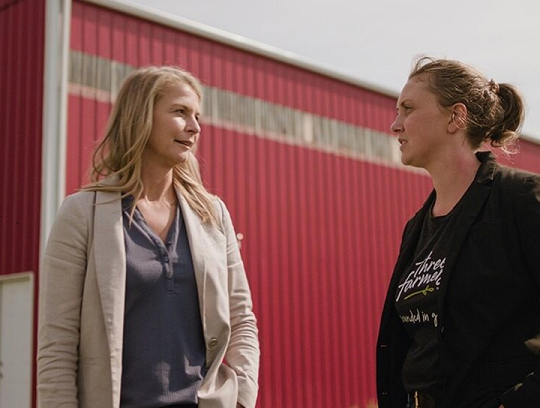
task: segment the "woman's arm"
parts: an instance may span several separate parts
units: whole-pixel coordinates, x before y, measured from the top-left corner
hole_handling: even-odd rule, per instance
[[[38,405],[42,408],[62,407],[67,408],[78,408],[77,389],[77,377],[80,312],[86,266],[89,231],[93,203],[85,202],[91,197],[88,192],[66,198],[60,209],[49,236],[40,267],[39,298],[38,346],[37,355],[37,379]]]
[[[526,267],[537,282],[538,293],[540,297],[540,253],[539,249],[540,235],[540,176],[534,175],[529,175],[518,179],[514,184],[511,196],[512,210],[518,234],[520,251],[521,256]],[[540,399],[540,365],[536,370],[525,377],[523,382],[501,396],[501,407],[518,408],[538,407]],[[540,354],[539,342],[533,337],[524,344],[535,354]],[[531,332],[537,331],[536,338],[540,338],[540,327],[533,327]]]

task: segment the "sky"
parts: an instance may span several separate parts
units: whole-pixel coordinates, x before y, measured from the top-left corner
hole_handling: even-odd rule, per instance
[[[232,33],[297,55],[327,69],[399,93],[405,83],[415,57],[422,55],[459,60],[475,67],[484,73],[486,77],[500,83],[511,83],[521,90],[527,107],[525,122],[521,133],[525,136],[540,141],[540,23],[540,0],[497,1],[493,0],[455,0],[451,2],[432,0],[271,0],[129,0],[129,2],[152,8]]]

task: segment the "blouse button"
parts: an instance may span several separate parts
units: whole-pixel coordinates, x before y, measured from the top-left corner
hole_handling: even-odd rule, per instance
[[[217,338],[211,338],[208,344],[208,348],[210,349],[214,349],[217,346],[218,342]]]

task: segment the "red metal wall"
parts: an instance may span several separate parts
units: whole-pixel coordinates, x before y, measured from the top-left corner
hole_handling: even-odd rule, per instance
[[[302,146],[275,141],[255,135],[207,125],[203,130],[199,152],[204,177],[211,190],[224,198],[232,214],[237,231],[243,234],[242,251],[252,288],[255,308],[259,321],[262,352],[259,407],[366,407],[375,405],[374,354],[378,320],[388,279],[394,263],[404,223],[418,208],[430,189],[429,179],[421,174]],[[77,1],[73,3],[72,50],[135,66],[154,64],[178,64],[191,71],[207,85],[386,133],[395,115],[395,99],[183,32]],[[69,97],[67,190],[72,192],[84,181],[93,144],[100,136],[110,107],[108,103],[73,92]],[[537,163],[540,151],[529,145],[533,151],[524,161]]]
[[[429,187],[427,178],[398,170],[318,151],[276,142],[217,128],[204,129],[200,154],[206,160],[203,169],[212,187],[224,198],[231,209],[237,230],[245,235],[242,250],[251,283],[260,328],[262,352],[260,407],[365,407],[375,399],[374,376],[374,355],[376,330],[384,293],[397,251],[403,223],[416,209]]]
[[[41,154],[43,78],[44,14],[44,0],[22,0],[0,2],[0,198],[0,274],[8,274],[26,271],[37,271],[39,253],[41,186]]]
[[[31,271],[37,275],[39,263],[41,186],[42,118],[45,0],[0,1],[0,210],[0,275],[4,275]],[[37,316],[37,301],[35,303],[33,316]],[[37,300],[37,285],[35,285],[35,297]]]

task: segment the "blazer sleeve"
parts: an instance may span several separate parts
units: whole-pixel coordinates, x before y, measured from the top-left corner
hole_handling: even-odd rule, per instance
[[[513,200],[514,204],[514,216],[517,227],[520,240],[521,252],[527,267],[534,276],[540,289],[540,253],[539,249],[540,237],[540,176],[531,175],[520,183],[520,189],[516,192]]]
[[[231,326],[231,337],[225,357],[228,365],[237,373],[239,390],[238,395],[238,403],[247,408],[254,408],[258,392],[258,379],[260,352],[258,337],[257,321],[252,309],[252,300],[249,285],[237,241],[236,236],[230,215],[224,203],[219,199],[223,231],[226,237],[227,247],[228,289]]]
[[[78,408],[77,371],[81,302],[82,298],[88,248],[91,231],[90,227],[92,210],[91,193],[78,193],[65,199],[52,226],[42,259],[40,268],[37,361],[37,379],[38,405],[42,408],[51,408],[55,407]]]
[[[518,184],[512,198],[514,219],[518,231],[520,251],[526,267],[534,277],[538,285],[538,292],[540,298],[540,176],[534,175],[529,175]],[[531,373],[519,384],[501,397],[501,401],[505,408],[538,408],[540,399],[540,366],[535,371]],[[534,354],[540,355],[540,331],[536,336],[537,337],[525,342]]]

